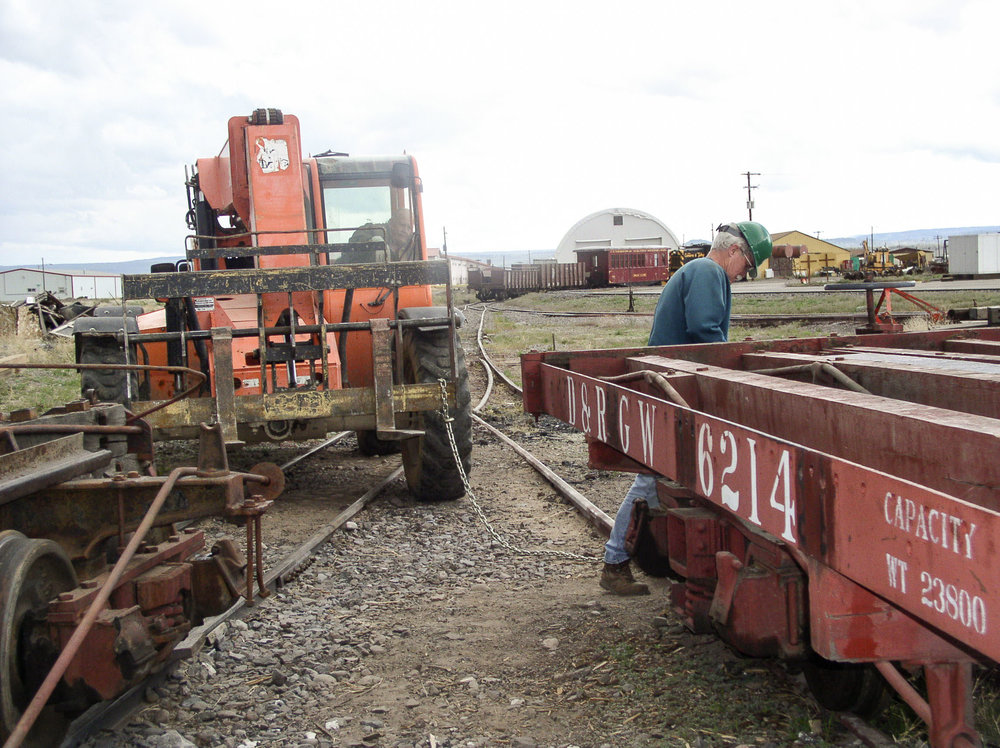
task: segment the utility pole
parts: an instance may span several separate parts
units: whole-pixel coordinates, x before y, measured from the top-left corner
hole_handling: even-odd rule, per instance
[[[752,211],[754,206],[754,202],[752,198],[752,189],[759,187],[756,185],[751,185],[751,176],[760,176],[760,173],[750,172],[741,173],[747,178],[746,190],[747,188],[747,198],[748,220],[752,220]]]

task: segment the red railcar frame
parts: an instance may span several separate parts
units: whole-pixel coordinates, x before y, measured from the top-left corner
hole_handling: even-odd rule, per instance
[[[929,724],[933,746],[981,745],[971,719],[971,672],[973,662],[1000,662],[1000,574],[1000,328],[953,327],[927,332],[598,351],[534,353],[522,356],[525,411],[550,414],[586,433],[595,467],[652,473],[672,481],[672,489],[660,492],[667,518],[656,526],[656,544],[682,582],[674,585],[672,600],[690,628],[715,631],[746,653],[804,658],[817,654],[829,662],[874,663]],[[892,663],[924,667],[928,701],[910,693]]]

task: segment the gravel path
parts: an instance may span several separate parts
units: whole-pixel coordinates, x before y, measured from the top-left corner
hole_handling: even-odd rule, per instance
[[[604,595],[597,584],[602,538],[532,470],[484,430],[475,427],[472,485],[492,525],[515,545],[534,551],[567,551],[595,558],[590,562],[510,551],[496,542],[477,518],[468,498],[441,504],[414,504],[400,480],[320,549],[315,560],[292,584],[217,630],[197,655],[180,663],[161,685],[147,690],[144,708],[127,722],[93,737],[86,745],[105,748],[124,746],[390,746],[396,748],[531,746],[719,746],[854,745],[775,662],[740,658],[711,636],[691,636],[666,609],[669,596],[667,580],[647,578],[652,595],[625,599]],[[398,457],[362,459],[348,440],[299,464],[290,474],[285,493],[263,522],[269,561],[278,560],[398,464]],[[520,441],[612,516],[631,478],[588,469],[583,436],[545,416],[537,425],[520,411],[517,397],[498,389],[485,416]],[[281,463],[301,444],[250,448],[230,459],[234,469],[265,459]],[[474,403],[482,389],[480,368],[466,334]],[[208,522],[212,534],[227,528],[221,522]],[[184,445],[173,447],[178,461],[186,458]]]

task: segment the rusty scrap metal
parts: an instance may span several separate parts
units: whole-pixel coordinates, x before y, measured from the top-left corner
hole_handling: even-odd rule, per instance
[[[160,273],[127,275],[123,276],[123,295],[127,298],[179,298],[193,296],[212,296],[272,293],[305,292],[337,288],[375,288],[447,283],[449,270],[447,260],[397,262],[386,264],[328,265],[246,269],[206,270],[178,273]]]
[[[196,468],[182,468],[172,471],[160,489],[138,527],[68,642],[63,649],[49,673],[37,691],[6,742],[3,748],[16,748],[22,743],[78,651],[100,612],[108,601],[126,568],[153,524],[155,518],[177,480],[183,476],[195,474]]]
[[[84,448],[82,432],[67,436],[0,455],[0,504],[5,504],[81,474],[91,472],[107,465],[113,454],[108,450],[91,451]],[[15,433],[12,426],[2,430],[8,434]]]
[[[8,490],[0,507],[0,527],[18,528],[17,537],[47,538],[57,544],[77,568],[96,573],[106,566],[104,540],[117,537],[119,556],[111,571],[86,580],[49,603],[45,621],[60,656],[5,744],[19,746],[60,680],[85,684],[92,694],[110,699],[170,655],[171,647],[189,631],[195,616],[231,601],[212,596],[213,576],[237,596],[231,574],[246,567],[246,602],[252,602],[254,576],[266,596],[261,517],[284,486],[279,467],[263,464],[260,473],[230,473],[219,425],[202,426],[198,467],[175,469],[168,477],[144,476],[135,471],[104,478],[63,479],[62,452],[69,447],[72,469],[86,473],[106,467],[114,454],[106,449],[82,455],[88,423],[76,423],[30,432],[31,424],[24,425],[24,434],[76,429],[78,433],[44,443],[29,456],[18,450],[0,458],[18,461],[45,483],[43,491]],[[187,561],[204,546],[204,533],[190,529],[164,540],[150,540],[150,530],[207,513],[245,518],[250,558],[245,564],[231,552],[209,562],[215,574],[205,574],[206,563]],[[125,419],[122,405],[101,405],[71,417]],[[142,426],[109,425],[97,434],[143,432]],[[262,495],[244,495],[244,485],[255,485]],[[185,607],[184,598],[191,594],[195,609]],[[126,652],[127,669],[118,660]]]

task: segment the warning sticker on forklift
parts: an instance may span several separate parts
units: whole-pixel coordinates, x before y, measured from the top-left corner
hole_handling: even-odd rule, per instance
[[[272,173],[285,170],[289,167],[288,145],[286,140],[258,137],[255,143],[257,150],[257,161],[263,173]]]

